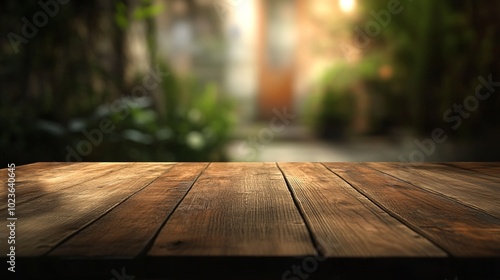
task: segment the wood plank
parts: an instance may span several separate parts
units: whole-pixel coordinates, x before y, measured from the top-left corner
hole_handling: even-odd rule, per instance
[[[147,187],[125,201],[101,218],[73,236],[54,250],[48,255],[59,256],[97,257],[111,256],[121,258],[131,258],[137,256],[146,248],[162,225],[191,187],[195,181],[208,164],[204,163],[179,163],[162,175]]]
[[[64,163],[42,162],[33,163],[24,165],[17,166],[15,167],[16,183],[24,183],[33,181],[33,176],[38,173],[50,169],[69,168],[73,168],[77,166],[75,163]],[[0,178],[2,182],[6,182],[7,178],[7,174],[8,168],[7,167],[0,169]],[[7,189],[4,188],[0,188],[0,196],[4,197],[7,193]]]
[[[496,257],[500,255],[500,220],[492,216],[459,203],[445,196],[425,190],[371,168],[361,163],[324,163],[330,170],[341,177],[376,204],[398,219],[429,239],[453,256],[462,257]]]
[[[457,175],[462,178],[467,178],[468,181],[472,181],[478,183],[482,183],[480,182],[486,181],[487,184],[492,185],[487,181],[495,183],[493,185],[495,189],[500,188],[500,177],[493,176],[477,171],[460,167],[456,165],[452,165],[447,163],[426,163],[433,167],[433,169],[438,170],[442,173],[448,176],[453,178],[457,178]],[[475,180],[476,178],[481,180]],[[492,167],[494,171],[494,167],[492,166]],[[500,167],[499,170],[500,173]]]
[[[417,257],[445,257],[446,253],[381,209],[320,163],[279,163],[279,166],[287,179],[315,239],[327,257]]]
[[[374,168],[385,173],[396,177],[409,183],[427,190],[447,196],[454,200],[485,212],[500,219],[500,200],[497,198],[500,197],[500,185],[492,181],[466,175],[460,173],[460,169],[453,169],[453,168],[431,163],[414,163],[410,165],[404,165],[408,168],[399,168],[401,164],[395,163],[366,163],[366,165]],[[466,174],[466,171],[461,172]]]
[[[59,186],[49,185],[39,182],[41,186],[48,194],[30,201],[29,205],[17,209],[18,224],[17,229],[17,243],[19,244],[16,248],[18,256],[37,256],[45,254],[66,238],[101,216],[121,202],[150,183],[171,167],[171,165],[159,165],[155,164],[145,165],[126,164],[126,168],[121,169],[111,174],[84,182],[80,185],[65,189]],[[59,192],[53,192],[52,188],[61,188]]]
[[[76,164],[78,163],[68,162],[35,162],[33,163],[24,164],[20,165],[16,164],[16,169],[21,168],[28,170],[26,169],[34,169],[32,170],[39,169],[45,169],[49,167],[51,168],[55,168],[72,165]],[[7,164],[6,166],[2,166],[2,169],[7,168]]]
[[[294,204],[293,200],[282,175],[275,163],[212,163],[203,173],[179,206],[169,219],[159,234],[148,254],[150,256],[290,256],[313,255],[315,251],[305,224]]]
[[[446,163],[447,165],[454,166],[458,168],[475,171],[487,175],[498,178],[500,178],[500,162],[454,162],[450,163]]]
[[[42,170],[50,168],[52,169],[56,168],[72,166],[76,165],[80,165],[81,164],[66,162],[34,162],[36,163],[32,163],[21,165],[16,165],[16,169],[22,169],[27,170],[29,169],[33,171],[31,172],[36,172]]]
[[[77,169],[94,164],[90,162],[73,163],[63,162],[36,162],[38,163],[33,163],[25,165],[17,166],[16,165],[16,170],[18,170],[22,172],[30,172],[31,174],[35,174],[41,172],[46,172],[49,170],[66,170],[64,171]]]
[[[20,208],[25,203],[45,195],[65,189],[77,186],[87,181],[111,174],[130,165],[129,164],[117,163],[110,164],[106,163],[87,163],[78,165],[72,164],[62,166],[53,170],[53,165],[47,165],[37,166],[35,170],[31,169],[26,170],[23,165],[16,171],[16,203]],[[5,205],[0,205],[0,211],[3,211],[8,207]],[[46,189],[42,186],[49,186],[50,192]]]

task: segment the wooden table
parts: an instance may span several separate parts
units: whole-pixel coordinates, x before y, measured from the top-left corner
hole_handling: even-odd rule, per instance
[[[437,163],[415,164],[385,163],[36,163],[16,167],[16,274],[35,279],[201,279],[376,279],[500,279],[500,163]],[[8,250],[6,226],[2,226],[1,253],[4,264]],[[1,188],[0,193],[2,200],[7,201],[7,188]],[[7,205],[3,203],[0,210],[6,222]],[[7,182],[7,168],[0,171],[2,181]]]

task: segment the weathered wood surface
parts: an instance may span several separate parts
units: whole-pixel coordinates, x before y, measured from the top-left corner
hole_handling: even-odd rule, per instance
[[[229,165],[225,163],[212,163],[205,171],[179,206],[158,236],[149,254],[153,256],[171,256],[182,255],[205,256],[289,256],[314,254],[314,248],[311,243],[311,239],[304,222],[294,203],[281,173],[275,163],[245,163]]]
[[[116,207],[111,212],[95,222],[55,249],[50,255],[89,256],[107,256],[134,257],[140,254],[152,240],[165,221],[184,197],[200,174],[208,165],[204,163],[196,164],[185,164],[181,163],[169,169],[146,187]]]
[[[427,190],[406,182],[404,178],[398,179],[371,168],[361,163],[327,163],[326,166],[383,209],[448,252],[452,256],[461,257],[474,256],[491,257],[500,255],[500,219],[481,211],[475,209],[451,199],[445,195]],[[492,197],[484,200],[493,200],[496,198]],[[426,177],[419,175],[422,180]],[[435,183],[436,189],[440,185]]]
[[[445,256],[446,253],[380,208],[339,177],[319,163],[281,163],[280,166],[296,198],[298,204],[304,215],[305,220],[309,223],[315,238],[327,257],[347,257],[400,256]]]
[[[108,168],[118,168],[109,175],[106,166],[92,165],[95,170],[88,171],[96,175],[93,179],[86,180],[79,184],[73,186],[73,181],[78,181],[80,173],[74,174],[70,172],[68,176],[74,180],[64,180],[65,184],[49,183],[53,178],[43,172],[31,176],[38,178],[33,179],[38,189],[33,199],[25,203],[21,203],[16,207],[18,222],[16,241],[19,245],[16,253],[20,256],[37,256],[45,254],[53,249],[67,238],[83,229],[86,225],[90,224],[102,216],[106,214],[118,204],[127,199],[136,192],[146,187],[172,165],[141,165],[129,164],[123,168],[113,166]],[[20,181],[17,185],[16,191],[27,188]],[[15,195],[22,201],[22,192]],[[107,176],[101,176],[101,172],[105,172]]]
[[[187,263],[201,264],[217,260],[205,269],[222,269],[218,260],[231,263],[238,267],[244,261],[243,269],[267,265],[277,269],[280,260],[301,260],[309,256],[317,262],[331,263],[340,260],[345,268],[356,267],[360,260],[379,260],[390,263],[413,259],[424,260],[426,269],[432,267],[450,274],[441,274],[451,278],[449,264],[454,262],[454,268],[471,267],[471,264],[455,264],[455,260],[493,260],[494,265],[500,264],[500,163],[430,163],[412,164],[386,163],[35,163],[16,167],[16,254],[19,260],[96,260],[114,263],[113,267],[122,260],[139,261],[142,271],[160,271],[167,266],[171,274]],[[0,169],[0,178],[7,182],[7,169]],[[8,205],[2,203],[0,209],[5,220]],[[8,245],[2,237],[1,252],[7,252]],[[1,188],[0,195],[7,200],[7,188]],[[57,271],[71,270],[71,265],[63,265]],[[100,277],[109,280],[113,273]],[[273,279],[280,279],[281,275],[273,275]],[[493,278],[500,274],[496,269]]]

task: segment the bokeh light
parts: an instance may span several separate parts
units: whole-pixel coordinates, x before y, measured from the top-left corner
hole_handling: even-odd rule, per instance
[[[355,0],[339,0],[339,4],[342,11],[346,13],[349,13],[353,11],[355,7]]]

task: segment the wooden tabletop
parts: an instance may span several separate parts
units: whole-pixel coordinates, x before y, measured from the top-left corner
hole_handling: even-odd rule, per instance
[[[405,279],[500,279],[500,163],[430,163],[412,164],[390,163],[35,163],[16,167],[16,273],[34,273],[55,279],[154,279],[355,279],[362,276]],[[1,253],[3,262],[10,246],[5,239],[7,232],[2,225]],[[0,188],[0,197],[7,202],[8,188]],[[6,222],[7,204],[1,203],[0,210]],[[0,176],[7,183],[7,169],[1,169]]]

